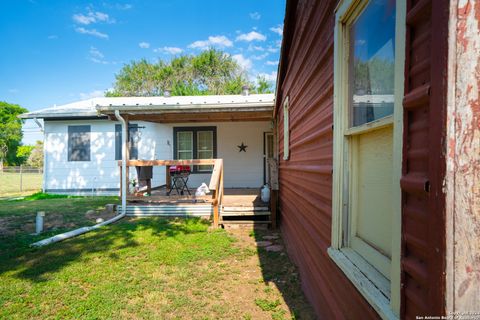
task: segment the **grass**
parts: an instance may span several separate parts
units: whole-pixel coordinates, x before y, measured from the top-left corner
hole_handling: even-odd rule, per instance
[[[0,236],[0,319],[275,319],[314,319],[313,314],[302,293],[296,270],[285,253],[269,252],[255,246],[254,242],[270,232],[260,229],[248,235],[248,231],[227,232],[221,229],[211,230],[209,221],[198,219],[171,220],[158,218],[136,219],[125,219],[101,229],[69,240],[38,249],[30,248],[29,244],[67,229],[84,225],[89,221],[81,214],[88,208],[96,208],[113,199],[81,198],[59,198],[37,200],[43,196],[39,195],[20,201],[0,201],[0,218],[22,219],[24,215],[41,207],[47,212],[64,212],[67,217],[57,230],[37,236],[20,231]],[[73,225],[64,222],[73,220]]]
[[[20,196],[32,193],[41,189],[43,176],[41,173],[22,173],[22,179],[20,179],[20,173],[14,173],[0,172],[0,198]],[[20,191],[20,180],[22,180],[22,187],[22,191]]]
[[[42,319],[49,318],[55,319],[78,318],[94,319],[101,318],[161,318],[183,309],[198,312],[205,306],[202,298],[214,294],[209,286],[209,282],[216,281],[223,274],[210,271],[207,264],[219,262],[239,251],[230,245],[233,240],[223,232],[207,232],[207,223],[197,220],[189,220],[178,222],[164,220],[146,219],[132,223],[125,221],[112,227],[52,246],[37,250],[27,248],[25,238],[19,237],[14,247],[0,242],[0,256],[7,258],[0,261],[0,318]],[[200,299],[183,295],[191,288],[197,286],[201,289]]]

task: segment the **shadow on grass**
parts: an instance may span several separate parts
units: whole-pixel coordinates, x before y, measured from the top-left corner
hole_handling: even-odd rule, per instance
[[[140,219],[134,221],[127,219],[101,229],[65,241],[40,248],[29,248],[30,244],[39,240],[59,233],[59,231],[41,236],[33,236],[23,235],[0,237],[0,275],[11,271],[14,277],[26,279],[35,282],[48,281],[51,276],[69,265],[90,259],[97,253],[104,252],[111,260],[119,260],[118,252],[123,249],[137,247],[139,244],[135,237],[136,230],[148,230],[159,239],[163,238],[174,237],[180,234],[188,234],[200,232],[206,232],[209,225],[209,221],[201,221],[197,219],[189,219],[180,224],[175,219]]]
[[[254,238],[257,243],[266,241],[271,242],[273,246],[277,246],[280,251],[268,251],[266,246],[257,246],[257,252],[260,262],[260,266],[264,283],[268,286],[268,283],[274,283],[281,293],[284,300],[293,316],[293,319],[316,319],[313,309],[308,303],[306,298],[302,290],[302,286],[297,268],[289,258],[279,229],[274,230],[268,229],[262,224],[254,224],[252,233]],[[284,319],[280,310],[275,311],[276,305],[276,301],[260,300],[255,303],[263,310],[272,309],[272,319]]]

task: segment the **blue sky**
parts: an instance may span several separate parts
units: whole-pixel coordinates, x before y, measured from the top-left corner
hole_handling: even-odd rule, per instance
[[[224,50],[230,54],[245,68],[252,78],[259,74],[265,75],[268,79],[275,80],[278,63],[285,4],[285,0],[203,1],[198,0],[154,1],[97,1],[7,0],[1,2],[0,19],[0,35],[3,44],[0,53],[0,100],[18,104],[32,111],[51,106],[103,95],[106,90],[112,87],[114,76],[125,63],[143,58],[153,61],[170,58],[179,54],[195,53],[211,45]],[[34,123],[26,123],[24,143],[32,143],[38,136]]]

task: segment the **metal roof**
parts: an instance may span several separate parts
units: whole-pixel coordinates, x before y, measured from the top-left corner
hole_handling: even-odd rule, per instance
[[[102,97],[79,101],[63,105],[43,109],[20,115],[20,118],[28,119],[35,118],[61,118],[90,117],[100,116],[103,114],[111,114],[115,110],[132,113],[153,113],[176,112],[201,112],[224,111],[258,111],[273,110],[274,100],[274,94],[252,94],[250,95],[219,95],[197,96],[149,97]]]

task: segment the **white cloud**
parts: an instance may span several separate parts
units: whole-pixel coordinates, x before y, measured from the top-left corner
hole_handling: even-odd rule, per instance
[[[275,27],[271,27],[270,30],[271,31],[278,34],[278,35],[282,36],[283,34],[283,25],[279,25]]]
[[[261,16],[261,14],[257,12],[253,12],[249,14],[250,18],[254,20],[260,20]]]
[[[266,51],[264,50],[266,49],[261,46],[256,46],[252,44],[249,44],[248,49],[248,51]]]
[[[88,59],[93,62],[95,63],[104,64],[108,64],[109,62],[104,59],[104,54],[101,52],[96,48],[92,46],[91,45],[89,52],[89,54]]]
[[[271,65],[275,66],[278,65],[279,61],[277,60],[278,61],[274,61],[268,60],[270,61],[266,61],[266,65]]]
[[[225,47],[229,47],[233,46],[233,44],[231,40],[224,36],[210,36],[209,35],[208,40],[202,40],[196,41],[189,45],[189,48],[193,48],[206,49],[211,46]]]
[[[58,39],[58,36],[56,35],[50,35],[47,37],[49,40],[53,40]]]
[[[177,54],[181,54],[179,53],[183,52],[183,49],[176,47],[162,47],[164,48],[159,48],[152,50],[155,52],[160,52],[174,55]]]
[[[280,48],[276,48],[269,46],[267,49],[268,52],[274,53],[278,51],[279,49]]]
[[[109,37],[107,34],[103,33],[100,32],[95,29],[86,29],[82,27],[79,27],[75,29],[76,32],[82,34],[86,34],[101,38],[108,39]]]
[[[88,10],[90,11],[85,15],[86,14],[75,14],[71,17],[76,23],[86,25],[99,22],[114,23],[115,21],[116,20],[110,18],[108,14],[102,12],[96,11],[92,11]]]
[[[104,91],[100,90],[96,90],[86,93],[80,93],[79,96],[81,100],[84,100],[92,98],[100,97],[104,97]]]
[[[139,45],[140,48],[144,49],[148,49],[150,47],[150,43],[146,42],[140,42]]]
[[[102,54],[97,48],[96,48],[92,46],[91,45],[89,53],[93,57],[100,58],[100,59],[104,58],[103,52]]]
[[[16,94],[19,93],[19,89],[13,88],[9,89],[8,88],[8,92],[12,94]]]
[[[241,54],[237,54],[232,56],[232,57],[243,69],[247,70],[251,69],[252,65],[252,61],[250,59],[246,58]]]
[[[260,55],[255,55],[251,56],[252,59],[257,60],[262,60],[266,58],[269,54],[267,51],[266,53],[264,53]]]
[[[262,34],[255,31],[251,31],[251,32],[244,34],[240,34],[240,35],[236,37],[236,41],[245,41],[249,42],[254,41],[264,41],[266,40],[266,36]]]
[[[275,82],[277,78],[277,73],[276,71],[272,71],[270,74],[266,73],[261,73],[257,76],[264,77],[267,81],[271,81]]]

